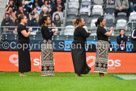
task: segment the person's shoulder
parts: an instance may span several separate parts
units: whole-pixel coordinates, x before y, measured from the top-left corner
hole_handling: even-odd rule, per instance
[[[121,35],[117,36],[118,40],[121,36],[119,36]]]
[[[106,29],[104,27],[98,26],[102,29]]]
[[[84,28],[80,26],[81,27],[76,28],[79,29],[77,30],[82,32],[86,30]]]
[[[45,28],[43,27],[45,26],[41,26],[41,29]]]
[[[79,26],[79,27],[74,28],[77,30],[81,30],[83,28]]]
[[[22,25],[20,24],[18,24],[18,27],[22,27]]]
[[[77,28],[83,29],[84,29],[84,28],[80,26]]]
[[[58,13],[56,10],[55,12],[53,12],[54,15]]]
[[[47,26],[43,26],[40,28],[44,29],[48,29],[48,27]]]
[[[6,19],[3,19],[2,22],[6,22]]]
[[[128,38],[126,37],[128,36],[124,35],[125,38]]]
[[[20,25],[19,23],[18,28],[22,28],[21,29],[23,28],[24,30],[25,26],[21,24]]]
[[[103,30],[104,28],[105,27],[98,26],[98,30]]]
[[[8,20],[11,22],[14,20],[10,19]]]
[[[105,27],[101,27],[100,29],[104,31],[107,31]]]

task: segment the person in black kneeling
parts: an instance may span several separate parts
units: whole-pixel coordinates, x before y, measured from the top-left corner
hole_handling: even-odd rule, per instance
[[[124,33],[124,29],[120,29],[120,34],[117,38],[117,42],[118,46],[119,46],[118,51],[125,51],[126,49],[127,37]]]
[[[75,72],[77,77],[81,76],[81,74],[86,74],[92,69],[87,65],[86,60],[86,53],[85,48],[86,38],[88,38],[90,36],[91,32],[92,31],[88,31],[88,34],[86,31],[83,27],[85,24],[85,22],[83,18],[78,18],[74,20],[73,19],[73,24],[76,25],[76,28],[74,32],[74,40],[71,47],[71,52],[74,66]]]

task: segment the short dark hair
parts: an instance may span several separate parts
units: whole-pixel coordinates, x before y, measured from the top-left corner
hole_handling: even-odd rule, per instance
[[[120,29],[119,32],[121,32],[121,30],[125,31],[123,30],[125,29]]]
[[[45,20],[47,20],[49,16],[43,16],[39,21],[39,26],[42,26],[45,22]]]
[[[23,18],[24,20],[25,15],[21,14],[19,18],[18,17],[19,24]]]

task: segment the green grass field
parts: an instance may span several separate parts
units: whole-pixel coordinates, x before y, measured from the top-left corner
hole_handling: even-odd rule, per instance
[[[75,74],[73,73],[55,73],[55,76],[53,77],[41,77],[41,73],[37,72],[39,73],[34,72],[30,73],[26,73],[27,76],[25,77],[20,77],[18,72],[0,72],[0,91],[136,91],[136,80],[121,80],[116,78],[112,76],[114,74],[106,74],[106,77],[99,77],[98,74],[94,73],[90,73],[81,77],[75,77]],[[128,74],[131,75],[136,75],[136,74]],[[122,74],[119,74],[119,75],[123,75]],[[124,75],[126,75],[127,74],[123,74]]]

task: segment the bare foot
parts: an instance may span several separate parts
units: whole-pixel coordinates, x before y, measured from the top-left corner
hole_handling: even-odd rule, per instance
[[[99,73],[100,78],[101,77],[105,77],[104,74],[105,73]]]
[[[20,76],[27,76],[23,73],[20,73]]]
[[[50,77],[56,76],[54,75],[46,75]]]
[[[81,75],[77,74],[76,73],[76,77],[81,77]]]
[[[52,77],[56,75],[40,75],[43,76]]]

